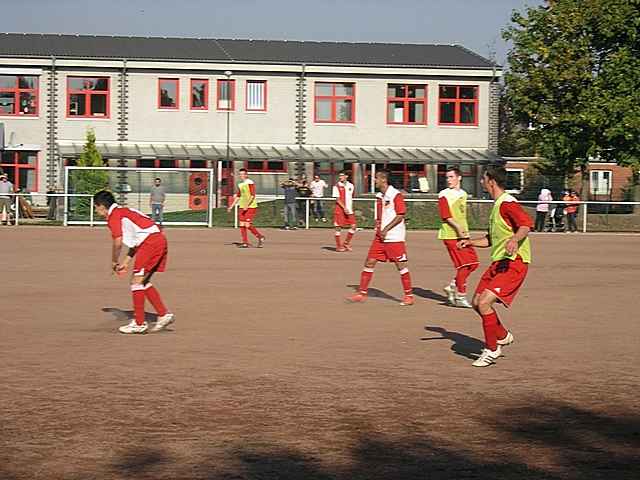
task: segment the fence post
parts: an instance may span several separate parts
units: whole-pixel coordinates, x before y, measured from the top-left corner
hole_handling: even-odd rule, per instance
[[[376,199],[374,198],[373,202],[374,220],[375,221],[377,221],[378,220],[377,215],[377,210]]]
[[[90,198],[90,226],[93,227],[94,225],[94,200],[92,195]]]
[[[311,199],[307,198],[305,200],[306,211],[305,216],[305,229],[309,229],[310,227],[310,200]]]
[[[583,230],[582,228],[583,233],[586,233],[587,231],[587,216],[588,204],[589,203],[585,202],[583,204]]]
[[[14,226],[18,226],[19,224],[19,194],[15,194],[15,211]],[[10,216],[10,212],[7,212],[7,215]]]

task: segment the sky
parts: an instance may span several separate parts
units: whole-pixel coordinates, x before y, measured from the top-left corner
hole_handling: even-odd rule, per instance
[[[488,58],[495,58],[498,63],[505,64],[508,46],[501,38],[501,29],[508,25],[511,11],[541,4],[542,0],[275,0],[32,0],[25,1],[1,0],[0,31],[7,32],[186,37],[371,42],[460,44]]]

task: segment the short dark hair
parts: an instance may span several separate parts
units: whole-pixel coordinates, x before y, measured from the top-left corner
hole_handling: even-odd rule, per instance
[[[483,173],[487,178],[495,181],[497,185],[501,188],[505,188],[506,184],[507,172],[504,166],[496,164],[490,164],[485,167]]]
[[[240,172],[244,172],[248,173],[248,170],[246,168],[242,168],[238,171]]]
[[[383,169],[379,169],[381,170],[376,170],[376,176],[379,175],[383,176],[387,182],[388,183],[390,183],[390,177],[391,175],[389,170]]]
[[[95,194],[93,198],[94,200],[94,205],[98,206],[99,205],[103,206],[106,208],[108,208],[116,202],[114,195],[110,192],[106,190],[101,190]]]
[[[345,170],[341,170],[339,173],[339,175],[343,175],[348,176],[348,172]]]
[[[461,177],[462,176],[462,172],[460,168],[457,166],[449,166],[446,170],[446,172],[454,172],[457,176]]]

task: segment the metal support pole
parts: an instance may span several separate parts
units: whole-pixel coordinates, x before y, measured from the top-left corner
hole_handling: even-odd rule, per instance
[[[310,199],[308,198],[305,199],[306,213],[306,220],[305,229],[309,229],[310,227]]]
[[[90,198],[90,226],[93,227],[94,225],[94,199],[92,195]]]
[[[583,221],[582,232],[585,233],[587,232],[587,219],[588,207],[588,203],[586,202],[584,203],[583,204]]]
[[[69,172],[68,168],[65,168],[65,172],[64,193],[64,203],[63,220],[63,224],[65,227],[68,226],[68,209],[69,205],[68,190],[69,176]]]
[[[221,204],[221,197],[222,191],[221,187],[222,181],[222,161],[218,160],[217,162],[216,177],[217,181],[216,190],[216,208],[220,208]]]
[[[234,228],[238,228],[238,205],[237,203],[234,207]]]
[[[15,195],[15,213],[14,226],[18,226],[19,224],[19,195]],[[11,212],[8,212],[8,216],[10,213]]]
[[[375,193],[375,181],[376,167],[375,163],[372,163],[371,166],[371,189],[371,193]]]
[[[209,172],[209,182],[208,187],[209,185],[208,210],[208,227],[211,228],[213,227],[213,215],[214,199],[213,195],[214,175],[214,171],[211,169]],[[216,205],[218,197],[216,194]]]

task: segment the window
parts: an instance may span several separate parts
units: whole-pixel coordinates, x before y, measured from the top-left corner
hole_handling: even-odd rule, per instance
[[[109,78],[103,77],[94,78],[90,77],[68,77],[68,117],[109,117]]]
[[[343,170],[347,171],[351,182],[354,183],[352,175],[352,163],[346,163],[342,161],[329,162],[327,161],[324,161],[315,163],[314,173],[320,176],[328,184],[329,188],[333,187],[337,183],[339,172]]]
[[[388,84],[387,114],[387,123],[392,124],[427,124],[427,89],[426,85],[416,85]]]
[[[162,109],[175,110],[179,109],[179,79],[175,79],[159,78],[158,104],[158,108]]]
[[[232,111],[235,110],[235,80],[227,80],[219,79],[217,82],[218,91],[217,104],[217,109],[220,110]]]
[[[207,164],[207,160],[190,160],[190,164],[189,167],[192,168],[208,168]]]
[[[439,88],[439,123],[442,125],[478,125],[478,86],[453,86],[441,85]]]
[[[437,192],[447,188],[446,175],[447,168],[450,166],[456,166],[461,169],[462,177],[461,187],[471,196],[478,196],[477,187],[477,182],[478,166],[469,164],[438,164],[437,169]]]
[[[612,188],[612,171],[598,170],[592,170],[590,173],[590,191],[592,195],[607,195],[611,194]]]
[[[191,79],[190,85],[191,91],[190,96],[191,94],[190,107],[193,110],[208,110],[208,101],[209,85],[209,81],[205,79]]]
[[[420,193],[419,177],[426,177],[426,165],[422,164],[394,163],[375,163],[376,171],[383,169],[388,170],[390,174],[390,184],[396,188],[411,193]],[[366,169],[365,178],[363,183],[366,193],[372,193],[367,191],[372,187],[371,169]]]
[[[258,161],[249,161],[245,162],[245,168],[252,172],[267,172],[271,173],[278,172],[285,172],[287,171],[285,162],[281,161],[269,160],[264,161],[260,160]]]
[[[38,161],[37,152],[31,151],[4,151],[1,156],[0,167],[4,173],[6,173],[10,182],[14,185],[14,188],[32,192],[37,190],[37,165]]]
[[[38,77],[33,76],[0,75],[0,115],[13,115],[36,116],[38,113]]]
[[[507,172],[505,190],[510,193],[518,194],[522,192],[524,185],[524,173],[523,169],[509,169],[508,167]]]
[[[246,89],[246,111],[266,111],[266,101],[267,97],[266,86],[266,81],[258,80],[247,80]]]
[[[177,168],[177,160],[171,159],[137,159],[137,168]]]
[[[355,123],[355,83],[333,83],[317,82],[315,85],[315,121],[319,123]]]

